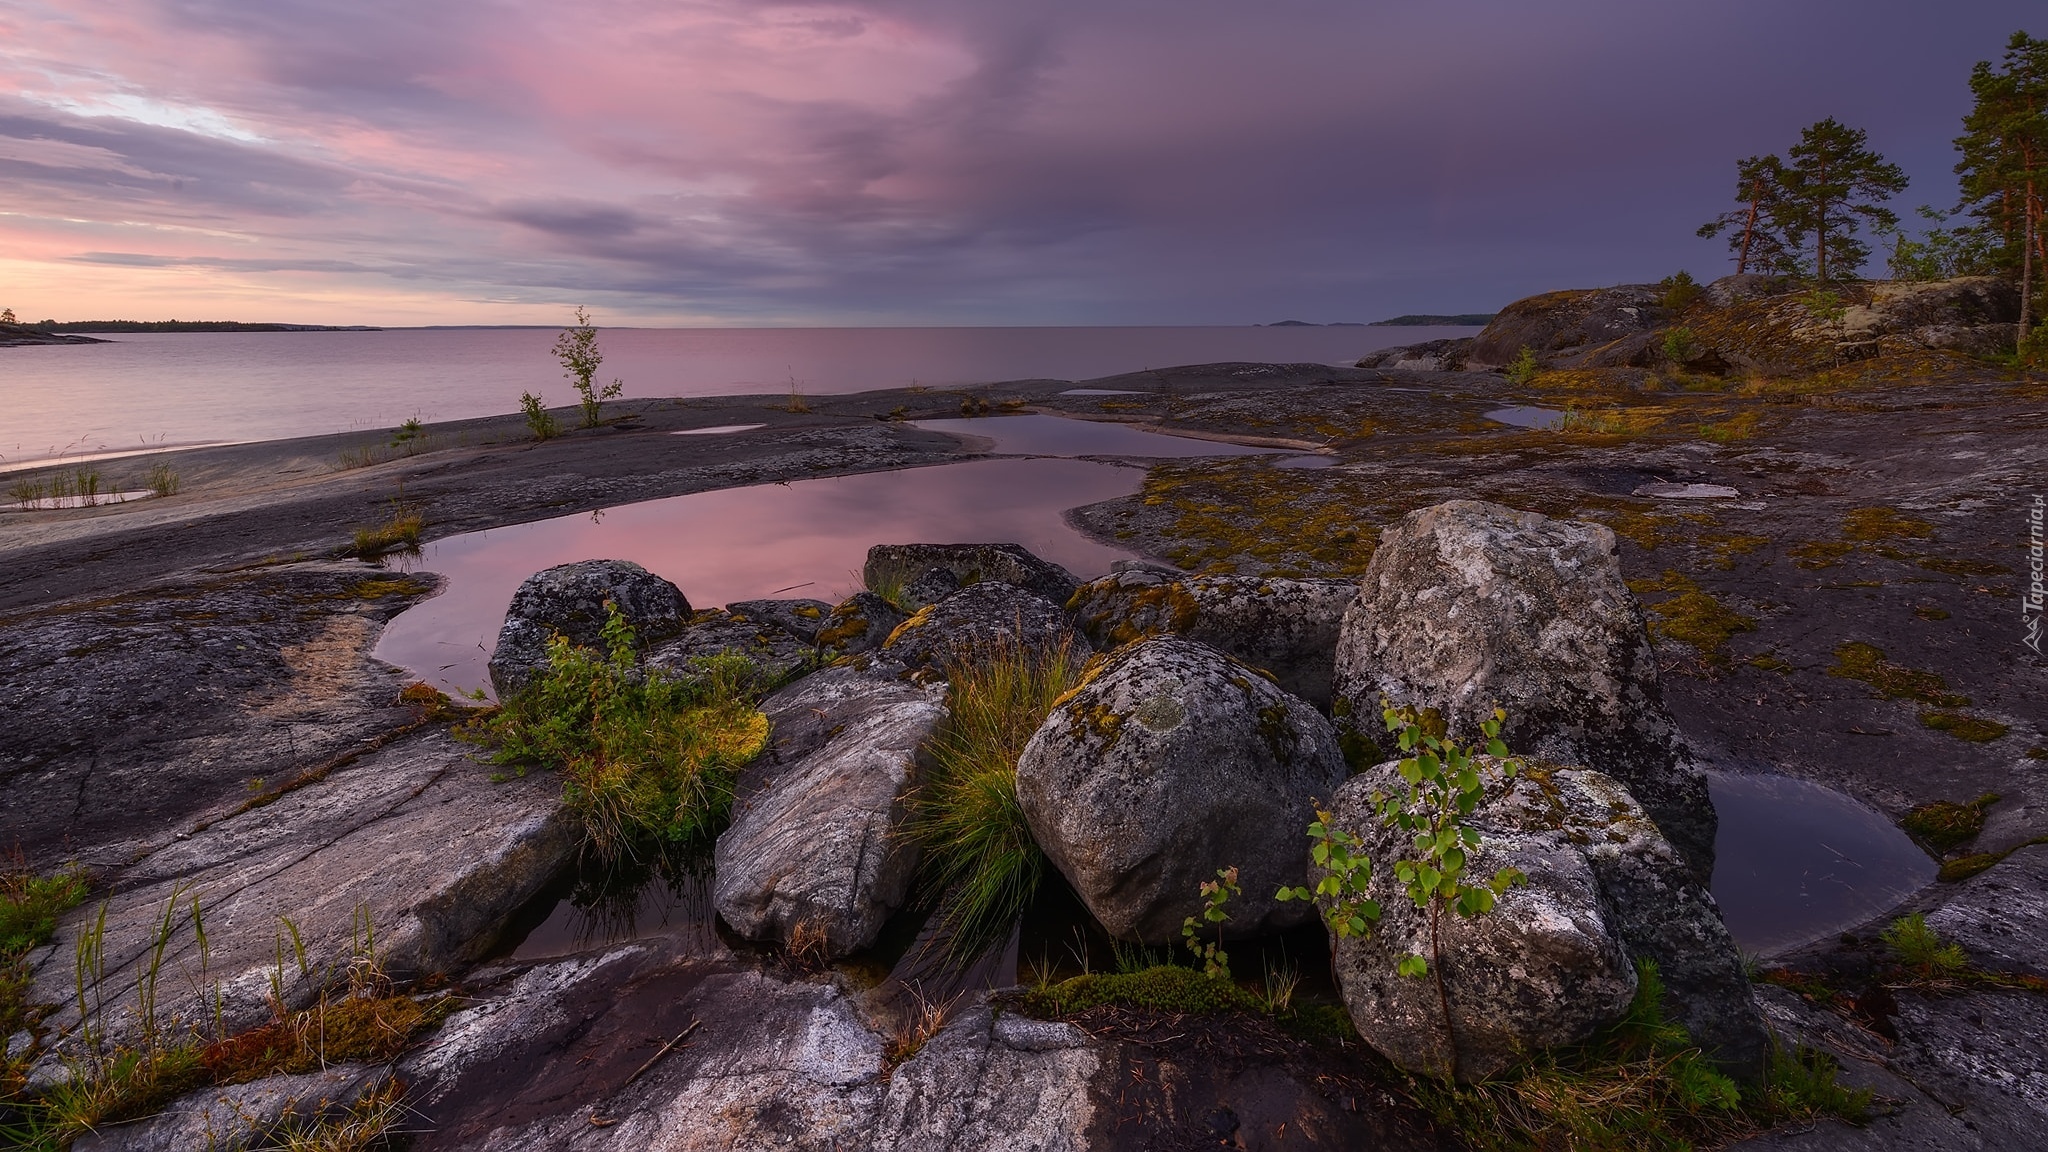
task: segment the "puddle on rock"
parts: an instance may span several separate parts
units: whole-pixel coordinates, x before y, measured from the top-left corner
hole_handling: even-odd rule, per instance
[[[1132,395],[1149,395],[1150,393],[1134,390],[1077,388],[1066,390],[1058,394],[1065,396],[1109,396]]]
[[[924,420],[913,422],[918,428],[991,441],[990,451],[998,454],[1066,457],[1113,456],[1144,458],[1169,458],[1274,454],[1285,450],[1250,446],[1164,434],[1122,422],[1094,421],[1039,414]]]
[[[1835,790],[1789,777],[1708,772],[1708,782],[1719,821],[1712,889],[1729,929],[1744,952],[1767,955],[1783,952],[1855,927],[1895,907],[1934,880],[1937,866],[1907,835],[1879,813]]]
[[[1544,430],[1555,430],[1563,427],[1565,412],[1534,406],[1512,406],[1485,412],[1485,417],[1496,422],[1517,427]]]
[[[150,498],[155,494],[151,489],[100,493],[89,496],[81,495],[19,499],[0,505],[0,511],[26,511],[72,509],[124,503]]]
[[[1334,456],[1309,455],[1288,457],[1273,462],[1273,466],[1279,468],[1309,470],[1331,468],[1339,462]]]
[[[751,423],[747,424],[720,425],[673,431],[671,435],[711,435],[737,433],[754,430],[766,427],[765,423]]]
[[[402,564],[447,577],[444,592],[400,613],[384,630],[373,654],[454,695],[490,690],[486,664],[514,590],[528,575],[550,566],[588,559],[630,559],[677,584],[695,608],[751,599],[795,595],[835,601],[859,586],[859,573],[870,545],[897,542],[1014,542],[1088,580],[1133,554],[1092,541],[1064,522],[1065,510],[1136,493],[1144,477],[1143,469],[1075,460],[1000,459],[704,492],[450,537],[429,543]]]
[[[654,879],[634,891],[598,896],[579,906],[574,893],[558,885],[539,899],[509,927],[498,951],[507,959],[524,962],[555,958],[635,940],[663,937],[678,938],[686,955],[708,955],[723,952],[708,874],[674,880]]]

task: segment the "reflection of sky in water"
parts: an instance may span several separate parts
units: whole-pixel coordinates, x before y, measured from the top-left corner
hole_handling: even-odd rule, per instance
[[[780,595],[836,600],[856,588],[867,548],[880,542],[1015,542],[1087,579],[1130,553],[1093,542],[1063,522],[1067,509],[1135,493],[1144,477],[1143,469],[1072,460],[988,460],[922,468],[729,489],[637,503],[601,511],[453,536],[429,544],[407,566],[449,578],[447,591],[400,614],[384,631],[374,654],[452,693],[489,687],[485,663],[513,592],[528,575],[554,565],[588,559],[631,559],[677,584],[696,608]]]
[[[1503,424],[1526,428],[1551,430],[1563,427],[1564,412],[1533,406],[1513,406],[1485,412],[1486,418]]]
[[[1840,792],[1787,777],[1707,774],[1719,821],[1712,889],[1738,946],[1750,953],[1775,953],[1849,929],[1887,911],[1935,879],[1936,864],[1890,821]]]
[[[994,453],[1077,457],[1082,456],[1176,457],[1257,455],[1275,453],[1277,449],[1261,448],[1162,434],[1124,423],[1081,420],[1041,414],[1013,416],[924,420],[913,422],[920,428],[956,435],[980,437],[994,442]]]

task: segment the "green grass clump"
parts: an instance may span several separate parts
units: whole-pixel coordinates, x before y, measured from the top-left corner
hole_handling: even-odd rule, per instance
[[[421,542],[425,522],[423,512],[418,506],[399,502],[394,505],[391,517],[384,523],[376,526],[356,529],[353,534],[350,553],[364,559],[373,559],[395,551],[417,551]]]
[[[915,802],[909,834],[923,850],[923,886],[939,900],[939,915],[953,955],[964,958],[998,941],[1030,902],[1044,871],[1044,855],[1033,839],[1015,795],[1016,760],[1061,696],[1079,682],[1084,662],[1066,645],[1039,646],[1007,644],[984,648],[947,667],[949,713],[924,746],[932,767]]]
[[[154,495],[161,497],[178,494],[181,486],[181,482],[177,472],[166,464],[160,462],[151,465],[143,485]]]
[[[1969,842],[1982,830],[1988,809],[2001,798],[1997,793],[1986,793],[1969,802],[1937,801],[1915,807],[1901,820],[1901,827],[1939,854],[1944,854]]]
[[[1717,1069],[1692,1042],[1684,1028],[1664,1016],[1662,983],[1653,964],[1639,963],[1639,992],[1627,1015],[1583,1045],[1545,1052],[1497,1079],[1468,1086],[1417,1078],[1410,1088],[1419,1103],[1470,1147],[1495,1152],[1533,1152],[1551,1149],[1678,1151],[1719,1144],[1772,1126],[1832,1115],[1858,1123],[1867,1118],[1871,1095],[1838,1086],[1833,1062],[1823,1054],[1773,1052],[1764,1083],[1743,1088]]]
[[[66,870],[49,876],[39,875],[18,863],[0,874],[0,960],[15,959],[49,939],[61,914],[83,901],[89,890],[89,880],[78,870]]]
[[[650,851],[698,853],[708,848],[728,819],[739,771],[767,745],[768,721],[755,706],[759,684],[753,665],[742,657],[724,654],[694,662],[694,674],[682,679],[638,668],[631,630],[615,608],[609,606],[602,653],[581,648],[558,636],[549,643],[549,667],[497,709],[461,729],[466,738],[491,748],[490,762],[520,769],[535,765],[557,768],[563,776],[565,799],[582,820],[588,844],[601,860],[642,861]]]
[[[1141,1009],[1171,1014],[1213,1014],[1237,1011],[1259,1013],[1264,1006],[1261,996],[1230,981],[1208,976],[1194,969],[1176,965],[1158,965],[1133,972],[1083,974],[1046,987],[1030,989],[1022,994],[1022,1007],[1030,1015],[1058,1019],[1106,1006]]]

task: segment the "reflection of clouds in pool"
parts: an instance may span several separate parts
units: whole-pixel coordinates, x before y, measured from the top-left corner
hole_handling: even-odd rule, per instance
[[[728,434],[749,431],[765,427],[765,423],[751,423],[747,424],[720,425],[673,431],[671,435],[711,435]]]
[[[1732,934],[1745,952],[1776,953],[1854,927],[1894,907],[1934,879],[1937,865],[1888,819],[1838,791],[1787,777],[1708,773],[1708,781],[1719,819],[1713,891]]]
[[[1141,469],[1073,460],[987,460],[942,466],[729,489],[613,507],[598,518],[584,514],[448,537],[428,544],[408,566],[448,577],[447,591],[399,614],[384,631],[374,655],[453,693],[489,687],[485,664],[513,592],[528,574],[553,565],[594,558],[630,559],[676,583],[695,607],[708,607],[778,593],[833,600],[854,588],[869,545],[894,542],[1015,542],[1085,578],[1101,574],[1130,553],[1093,542],[1063,522],[1066,509],[1132,494],[1145,475]]]
[[[1513,406],[1485,412],[1486,419],[1517,427],[1548,430],[1562,428],[1564,420],[1564,412],[1534,406]]]

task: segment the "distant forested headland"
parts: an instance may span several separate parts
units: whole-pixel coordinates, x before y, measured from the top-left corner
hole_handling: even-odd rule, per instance
[[[49,320],[19,325],[24,328],[48,332],[286,332],[325,331],[377,331],[381,329],[369,326],[336,326],[271,323],[248,323],[236,321],[184,321],[174,319],[158,321],[117,320],[94,320],[61,322]]]

